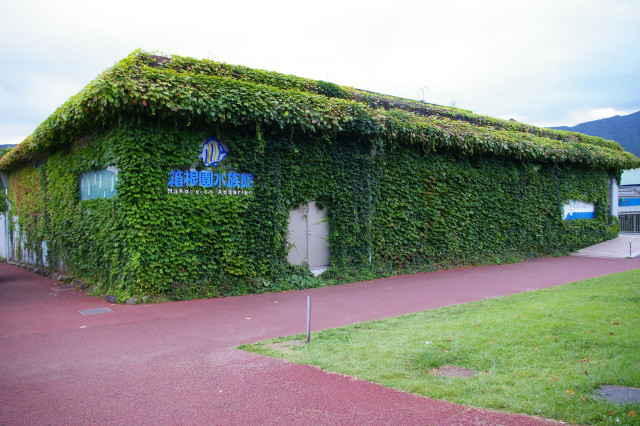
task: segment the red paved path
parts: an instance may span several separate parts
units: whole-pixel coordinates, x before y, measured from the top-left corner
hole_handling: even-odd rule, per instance
[[[482,410],[403,393],[342,376],[233,349],[239,344],[305,331],[306,297],[312,295],[313,330],[546,287],[620,271],[640,268],[640,259],[610,259],[566,257],[531,261],[512,265],[492,266],[427,273],[305,291],[150,305],[112,305],[78,291],[57,291],[56,282],[5,264],[0,264],[0,424],[312,424],[550,424],[542,419]],[[79,310],[109,306],[113,313],[81,316]]]

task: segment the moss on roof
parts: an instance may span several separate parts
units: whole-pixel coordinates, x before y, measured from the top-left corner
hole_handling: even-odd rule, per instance
[[[80,137],[117,124],[121,118],[152,117],[189,122],[200,120],[212,123],[224,122],[239,125],[265,123],[326,138],[345,132],[363,135],[379,144],[419,144],[433,150],[451,150],[467,155],[490,153],[497,156],[525,161],[575,164],[586,167],[613,170],[640,168],[640,159],[622,149],[616,142],[572,132],[553,130],[474,114],[468,111],[363,91],[326,82],[210,61],[176,56],[167,57],[136,51],[104,72],[59,108],[28,137],[0,160],[0,170],[11,170],[30,160],[33,156],[72,143]]]

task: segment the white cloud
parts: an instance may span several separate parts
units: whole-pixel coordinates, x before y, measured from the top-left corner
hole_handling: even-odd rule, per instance
[[[634,111],[621,110],[611,107],[607,107],[605,108],[601,108],[589,110],[578,110],[570,111],[568,115],[569,122],[568,126],[573,126],[577,124],[611,117],[619,115],[627,115],[633,113]]]
[[[0,145],[10,144],[15,145],[21,143],[25,138],[33,132],[34,128],[32,128],[28,125],[22,124],[14,124],[0,123]]]
[[[20,88],[0,86],[0,127],[0,144],[16,144],[21,142],[34,131],[38,124],[42,122],[70,97],[80,91],[82,87],[75,82],[66,79],[49,76],[32,74],[24,76],[19,84]]]
[[[553,120],[547,120],[532,124],[544,127],[552,127],[565,126],[572,127],[578,124],[601,119],[613,117],[618,115],[622,116],[630,114],[640,110],[640,106],[635,109],[618,109],[613,107],[609,107],[589,109],[578,109],[569,111],[565,114],[559,115],[557,119]]]
[[[640,55],[633,55],[640,35],[640,3],[636,0],[570,0],[522,0],[451,1],[375,0],[327,0],[321,4],[288,0],[259,1],[239,0],[233,2],[182,0],[178,6],[171,1],[114,0],[105,4],[82,0],[22,0],[0,4],[0,89],[11,93],[11,97],[0,96],[0,136],[7,114],[19,121],[31,121],[30,133],[42,120],[99,73],[137,48],[184,56],[193,56],[327,81],[416,100],[418,88],[428,86],[426,101],[448,106],[454,98],[457,106],[480,114],[511,118],[527,123],[569,125],[603,116],[586,114],[607,104],[618,113],[640,109]]]
[[[21,102],[47,115],[51,114],[54,110],[65,102],[72,96],[80,91],[83,86],[78,84],[78,82],[69,80],[64,78],[53,78],[39,74],[28,75],[26,91],[21,94]]]
[[[505,120],[514,120],[518,122],[523,122],[523,118],[520,115],[516,114],[506,114],[508,115],[503,115],[496,118],[499,118]]]

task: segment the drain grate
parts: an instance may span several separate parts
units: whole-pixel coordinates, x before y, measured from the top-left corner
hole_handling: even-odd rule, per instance
[[[596,392],[596,396],[606,399],[607,401],[619,404],[623,404],[640,403],[640,388],[625,387],[606,385],[601,387]]]
[[[107,313],[112,312],[112,310],[108,308],[96,308],[94,309],[80,310],[79,312],[84,315],[96,314]]]

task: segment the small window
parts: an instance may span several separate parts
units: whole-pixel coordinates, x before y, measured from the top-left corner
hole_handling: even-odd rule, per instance
[[[80,192],[80,201],[95,199],[106,199],[114,197],[116,193],[115,185],[117,181],[117,169],[114,167],[107,167],[106,169],[100,170],[96,170],[80,174],[79,180]]]

